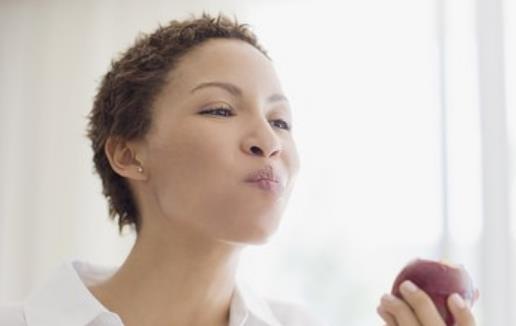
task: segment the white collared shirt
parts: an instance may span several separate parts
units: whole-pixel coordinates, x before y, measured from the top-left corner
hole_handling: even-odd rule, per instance
[[[110,311],[95,298],[87,287],[107,278],[114,273],[117,269],[97,266],[80,260],[69,259],[46,284],[33,292],[23,304],[7,306],[0,306],[0,326],[123,326],[123,322],[117,314]],[[237,283],[230,307],[230,319],[229,326],[318,326],[323,325],[301,305],[260,298],[249,287]]]

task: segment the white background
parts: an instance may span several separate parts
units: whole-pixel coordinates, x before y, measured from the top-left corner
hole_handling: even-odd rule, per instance
[[[97,85],[113,57],[132,43],[138,32],[152,32],[160,23],[202,12],[235,14],[241,22],[249,23],[272,57],[293,108],[295,137],[301,157],[301,170],[281,227],[269,244],[245,250],[239,275],[265,295],[306,303],[328,324],[362,326],[382,323],[375,311],[381,295],[388,292],[399,269],[414,257],[451,260],[465,265],[480,289],[481,299],[474,309],[480,325],[515,325],[508,308],[516,304],[508,289],[515,284],[509,273],[515,259],[509,238],[510,202],[516,202],[512,170],[516,148],[513,89],[516,85],[516,63],[503,57],[516,57],[516,16],[516,6],[508,0],[501,9],[498,1],[380,0],[344,1],[170,1],[97,1],[1,1],[0,11],[0,302],[23,300],[33,287],[43,282],[65,258],[72,256],[105,265],[121,264],[133,241],[131,233],[119,238],[116,225],[107,219],[107,208],[97,176],[93,174],[90,146],[85,136],[86,120]],[[512,241],[516,241],[516,227],[512,227]]]

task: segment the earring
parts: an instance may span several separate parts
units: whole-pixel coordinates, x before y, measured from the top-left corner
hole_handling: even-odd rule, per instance
[[[140,165],[138,168],[137,166],[137,171],[140,173],[144,172],[143,171],[143,169]]]

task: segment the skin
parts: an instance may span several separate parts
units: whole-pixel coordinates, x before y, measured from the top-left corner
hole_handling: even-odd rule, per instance
[[[206,41],[186,54],[169,74],[168,82],[154,102],[152,128],[143,139],[132,141],[110,138],[106,144],[105,151],[114,170],[128,180],[135,194],[141,215],[142,226],[132,250],[118,271],[105,282],[89,287],[93,295],[110,310],[118,314],[126,326],[147,325],[228,325],[231,298],[235,285],[235,275],[241,251],[246,245],[264,243],[276,231],[299,169],[299,158],[291,131],[285,129],[291,122],[290,108],[271,61],[251,45],[239,40],[216,39]],[[248,174],[269,164],[283,177],[284,191],[280,194],[274,194],[244,182]],[[210,85],[191,91],[203,83],[213,81],[231,84],[233,88]],[[231,110],[234,116],[225,116],[227,112],[200,113],[205,110],[220,107]]]
[[[400,290],[403,300],[396,297],[390,294],[385,294],[382,298],[380,304],[377,308],[378,313],[387,326],[445,326],[444,322],[440,316],[435,306],[428,295],[413,283],[409,281],[405,281],[400,286]],[[454,317],[457,326],[475,326],[475,321],[471,309],[472,304],[466,302],[457,294],[452,294],[448,299],[448,305]],[[478,289],[475,293],[474,301],[478,300],[479,294]]]

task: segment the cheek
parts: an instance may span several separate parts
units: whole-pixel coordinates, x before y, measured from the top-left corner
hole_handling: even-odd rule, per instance
[[[208,128],[189,128],[183,131],[179,131],[167,138],[172,140],[167,142],[163,141],[157,142],[151,151],[152,166],[151,186],[162,214],[170,218],[187,218],[198,215],[200,209],[210,205],[211,198],[215,199],[223,194],[223,190],[232,189],[231,181],[236,178],[228,175],[228,166],[233,166],[231,150],[236,146],[231,144],[228,136],[214,137],[213,133],[209,133]],[[205,133],[197,132],[204,129]]]

